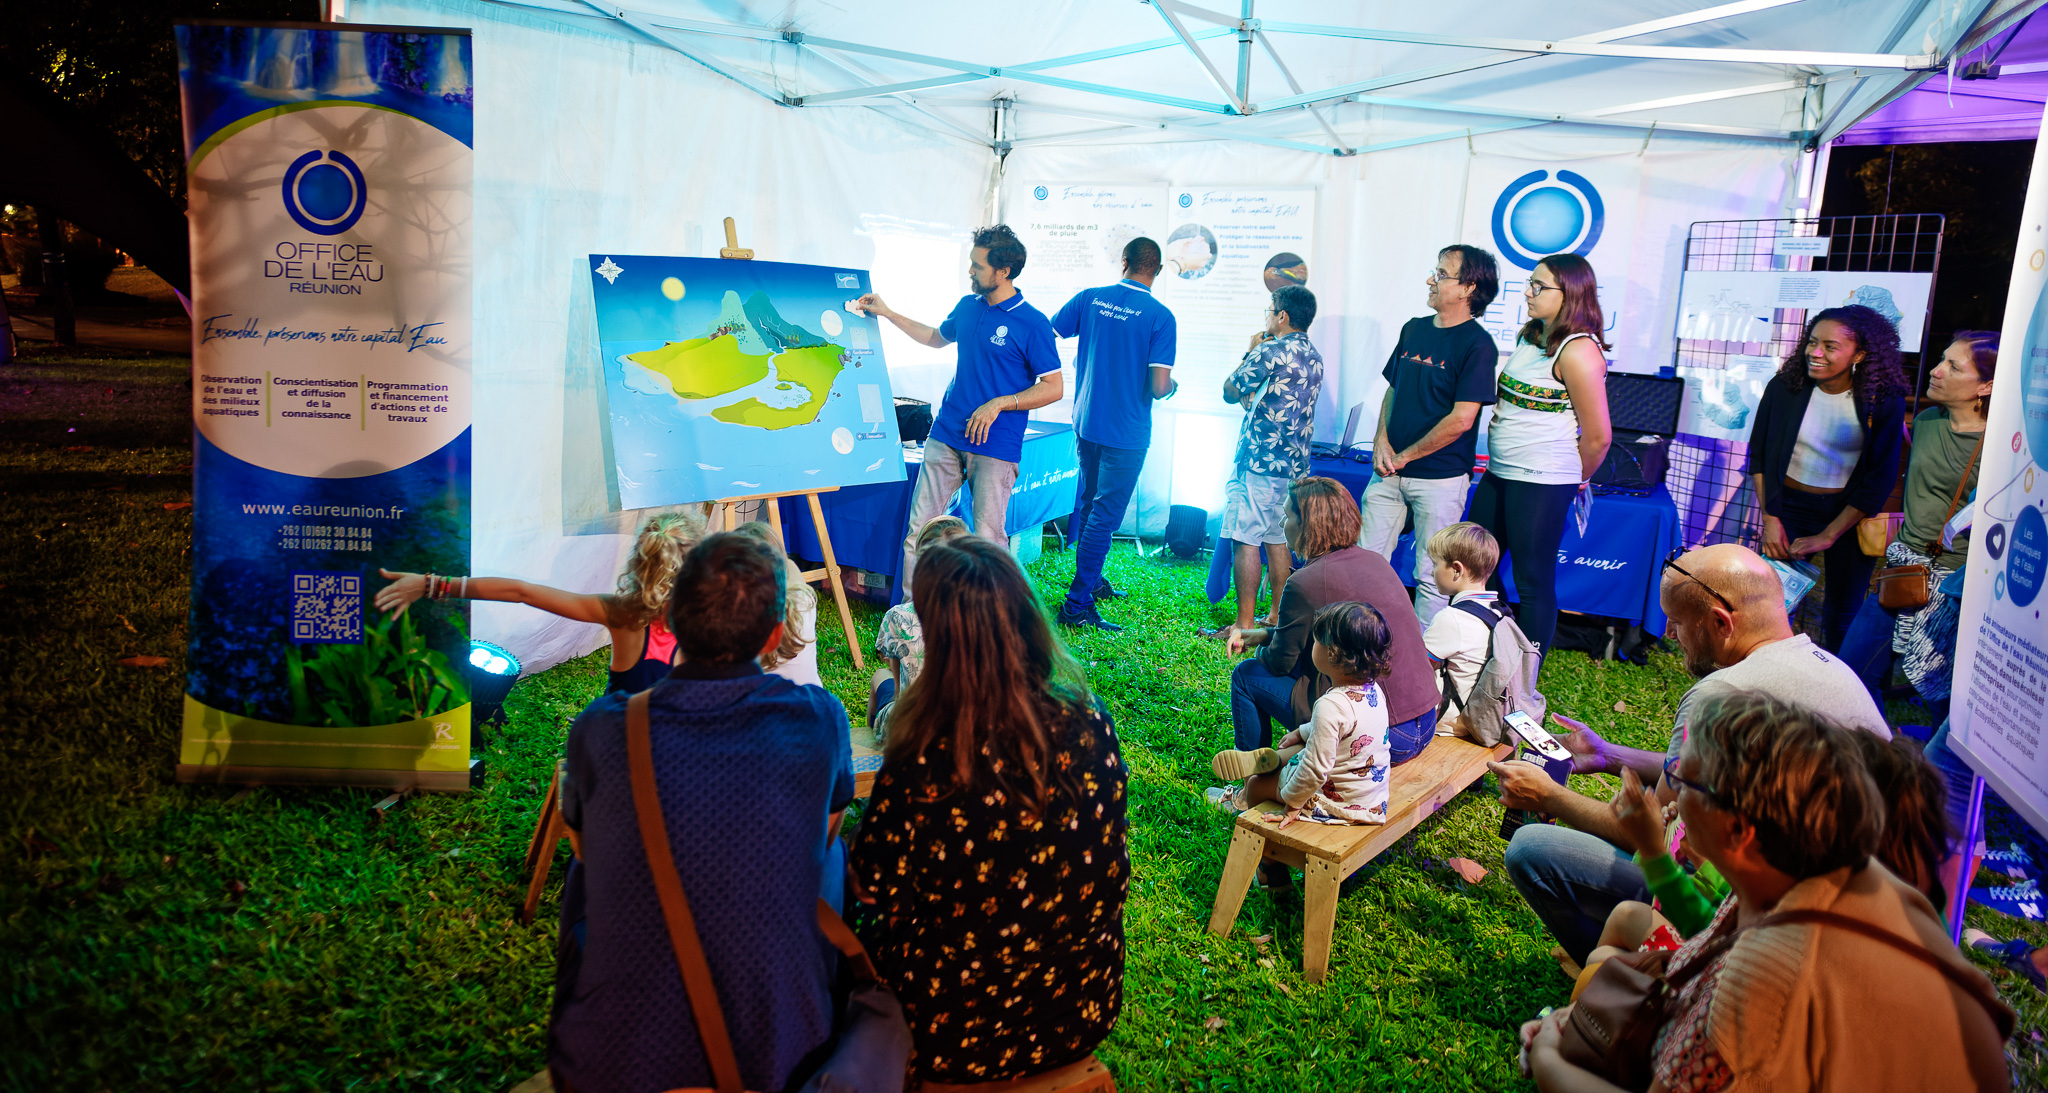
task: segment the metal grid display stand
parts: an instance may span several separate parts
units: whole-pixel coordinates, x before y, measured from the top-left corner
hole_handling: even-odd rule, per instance
[[[1684,267],[1686,271],[1772,271],[1917,272],[1937,275],[1945,217],[1940,214],[1875,215],[1694,222],[1689,228]],[[1761,510],[1745,468],[1747,442],[1680,433],[1670,448],[1668,482],[1679,512],[1684,542],[1688,547],[1734,541],[1754,547],[1762,534]],[[1676,339],[1673,363],[1696,377],[1703,371],[1726,370],[1731,356],[1767,356],[1782,360],[1798,350],[1808,316],[1806,308],[1774,309],[1768,342]],[[1777,240],[1789,237],[1827,237],[1830,241],[1826,256],[1778,255]],[[1916,392],[1921,388],[1929,323],[1923,319],[1921,344],[1901,347],[1912,357]]]

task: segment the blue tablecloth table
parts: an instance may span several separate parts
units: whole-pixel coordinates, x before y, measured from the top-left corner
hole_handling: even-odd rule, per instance
[[[1661,637],[1666,625],[1658,593],[1663,560],[1682,543],[1677,513],[1670,494],[1661,484],[1645,497],[1616,494],[1595,496],[1584,537],[1569,523],[1559,551],[1558,600],[1562,610],[1617,618],[1642,625],[1647,632]],[[1372,479],[1372,465],[1344,457],[1313,458],[1310,474],[1336,479],[1358,500]],[[1232,543],[1218,536],[1206,588],[1211,603],[1219,603],[1230,590]],[[1403,534],[1391,564],[1406,585],[1413,586],[1415,545],[1412,534]],[[1512,574],[1504,557],[1502,579],[1507,600],[1516,600]]]
[[[922,450],[906,451],[906,478],[899,482],[846,487],[819,496],[838,565],[896,577],[899,572],[910,506],[922,464]],[[1079,474],[1076,438],[1071,424],[1033,421],[1028,424],[1006,519],[1006,533],[1012,535],[1072,514]],[[781,501],[789,551],[801,557],[818,558],[823,554],[800,497]],[[955,496],[950,512],[971,522],[971,489],[964,486]]]

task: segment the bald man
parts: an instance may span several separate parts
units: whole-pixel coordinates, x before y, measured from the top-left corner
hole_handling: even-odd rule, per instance
[[[1618,774],[1627,767],[1669,803],[1676,792],[1663,778],[1666,759],[1679,753],[1690,716],[1708,696],[1731,690],[1758,692],[1890,739],[1891,729],[1851,668],[1790,627],[1779,578],[1761,557],[1740,545],[1722,544],[1696,549],[1666,563],[1659,592],[1672,637],[1682,649],[1687,670],[1700,680],[1681,698],[1667,752],[1646,751],[1608,743],[1589,728],[1561,717],[1557,720],[1576,730],[1562,741],[1575,753],[1574,772]],[[1648,901],[1650,892],[1608,804],[1558,785],[1539,766],[1519,761],[1489,764],[1503,786],[1503,805],[1554,815],[1571,829],[1533,823],[1517,830],[1505,854],[1509,876],[1574,961],[1584,962],[1614,905],[1627,900]]]

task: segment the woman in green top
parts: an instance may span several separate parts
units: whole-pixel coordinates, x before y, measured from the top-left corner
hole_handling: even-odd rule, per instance
[[[1929,565],[1934,587],[1965,562],[1970,543],[1963,533],[1944,541],[1944,525],[1974,491],[1998,352],[1998,334],[1984,331],[1959,331],[1930,377],[1926,398],[1936,405],[1920,412],[1913,422],[1913,443],[1904,484],[1903,520],[1884,557],[1883,566]],[[1943,624],[1946,596],[1935,590],[1925,608],[1895,616],[1880,606],[1878,596],[1867,596],[1838,651],[1876,698],[1890,673],[1895,652],[1905,654],[1908,677],[1929,705],[1931,718],[1937,722],[1947,713],[1950,658],[1954,652],[1953,612]]]

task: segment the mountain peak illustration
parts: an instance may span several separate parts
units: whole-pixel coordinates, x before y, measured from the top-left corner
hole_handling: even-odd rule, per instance
[[[765,292],[758,291],[745,301],[743,308],[744,315],[771,351],[778,353],[792,349],[822,346],[826,344],[826,340],[782,318]],[[727,293],[731,298],[737,294]]]

